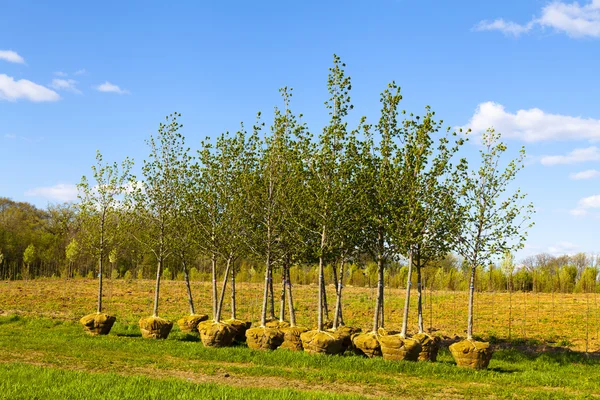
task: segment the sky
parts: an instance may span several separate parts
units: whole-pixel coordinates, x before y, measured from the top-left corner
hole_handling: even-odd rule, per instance
[[[0,196],[41,206],[76,200],[76,184],[90,172],[98,149],[107,161],[120,161],[129,155],[140,165],[149,152],[144,141],[157,130],[158,125],[170,112],[180,112],[187,144],[196,149],[202,139],[238,129],[240,121],[251,127],[259,110],[268,124],[273,108],[282,104],[278,91],[282,86],[294,87],[293,112],[301,114],[313,133],[318,133],[329,119],[323,103],[327,98],[326,78],[334,53],[342,58],[352,79],[352,101],[355,107],[348,120],[351,127],[364,115],[374,123],[379,115],[379,95],[391,80],[402,86],[402,109],[422,114],[428,104],[447,127],[473,129],[472,139],[464,148],[465,155],[476,160],[478,153],[477,135],[493,126],[509,147],[506,160],[524,146],[527,154],[526,166],[519,174],[514,185],[527,193],[537,212],[525,248],[516,255],[520,258],[542,252],[556,254],[600,251],[595,232],[600,218],[600,78],[600,0],[587,1],[507,0],[500,2],[473,0],[440,1],[426,0],[321,1],[230,1],[210,2],[106,1],[100,2],[3,0],[0,9]]]

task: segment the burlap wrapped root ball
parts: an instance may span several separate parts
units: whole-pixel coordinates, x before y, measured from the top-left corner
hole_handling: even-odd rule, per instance
[[[281,329],[290,327],[290,323],[286,321],[274,320],[268,320],[265,325],[268,328]]]
[[[341,354],[343,350],[342,340],[332,333],[324,331],[313,330],[302,333],[300,337],[305,352],[312,354],[327,354],[332,355]]]
[[[303,347],[301,337],[300,339],[301,334],[308,331],[308,329],[304,327],[289,327],[281,329],[284,335],[283,343],[278,347],[281,349],[285,349],[293,351],[303,351]]]
[[[232,326],[226,323],[210,321],[204,321],[198,324],[198,329],[202,343],[206,347],[228,347],[232,344],[237,332]]]
[[[341,326],[334,330],[333,329],[327,330],[332,333],[342,341],[342,349],[343,347],[342,354],[347,350],[353,350],[352,336],[356,334],[361,332],[361,328],[355,327],[345,326]]]
[[[396,360],[417,361],[418,358],[421,351],[421,346],[420,342],[414,339],[407,338],[403,338],[399,334],[387,335],[379,336],[379,340],[381,347],[382,357],[387,360]]]
[[[366,356],[370,358],[382,355],[381,350],[380,344],[378,340],[378,335],[374,332],[367,333],[359,333],[352,335],[352,342],[354,350],[357,354]]]
[[[440,338],[436,336],[432,336],[425,333],[419,333],[411,337],[418,341],[421,345],[421,350],[418,357],[418,361],[428,361],[435,362],[436,360],[440,345]]]
[[[476,369],[486,369],[488,366],[493,354],[493,350],[488,342],[482,342],[471,340],[464,340],[453,344],[449,346],[450,351],[458,366]]]
[[[151,316],[152,317],[140,318],[139,324],[143,339],[144,338],[163,339],[167,338],[173,326],[172,322],[159,317]]]
[[[181,332],[190,334],[194,333],[198,333],[197,327],[199,323],[208,320],[208,315],[199,315],[193,314],[195,315],[189,315],[182,318],[177,321],[179,327]]]
[[[116,317],[101,313],[96,313],[94,314],[90,314],[85,316],[80,319],[80,322],[83,326],[85,332],[91,335],[107,335],[110,331],[116,319]]]
[[[246,341],[249,348],[256,350],[264,350],[264,351],[277,349],[284,341],[284,334],[280,329],[265,327],[250,328],[246,332]]]
[[[224,323],[229,324],[235,331],[234,341],[241,343],[246,342],[246,332],[251,326],[251,321],[246,321],[235,319],[229,319],[224,321]]]

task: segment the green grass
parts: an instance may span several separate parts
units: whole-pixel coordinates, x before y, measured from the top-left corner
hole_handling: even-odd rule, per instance
[[[106,400],[137,399],[228,399],[261,400],[273,398],[294,400],[295,399],[350,399],[359,397],[320,393],[308,394],[293,390],[286,389],[276,390],[249,388],[238,388],[225,385],[207,384],[200,385],[176,379],[164,379],[160,380],[139,376],[126,377],[111,373],[89,373],[40,367],[17,363],[10,364],[0,364],[0,398],[13,400],[24,399],[86,399],[101,398]]]
[[[195,390],[213,390],[206,398],[225,396],[229,398],[260,396],[270,398],[305,398],[310,395],[325,399],[324,394],[342,393],[356,396],[421,398],[426,397],[449,398],[528,398],[543,399],[566,398],[593,398],[600,390],[600,360],[576,352],[529,354],[514,349],[496,351],[487,372],[457,368],[446,348],[441,350],[438,363],[391,362],[380,358],[368,359],[348,354],[341,356],[317,356],[280,350],[269,352],[253,351],[244,346],[218,349],[206,348],[194,337],[175,330],[166,341],[146,340],[139,337],[139,330],[136,326],[116,325],[110,335],[102,337],[90,337],[84,334],[80,326],[73,322],[12,316],[0,318],[0,354],[7,354],[1,360],[22,363],[0,365],[0,380],[9,385],[40,385],[48,390],[55,390],[54,398],[63,398],[62,383],[75,378],[84,386],[93,385],[97,378],[101,382],[115,382],[115,399],[124,390],[139,394],[144,390],[166,390],[163,399],[170,393],[194,393],[195,398],[201,398]],[[0,397],[9,392],[0,382]]]

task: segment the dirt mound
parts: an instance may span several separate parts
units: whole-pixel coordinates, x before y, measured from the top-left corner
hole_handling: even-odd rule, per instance
[[[308,329],[303,327],[289,327],[281,329],[284,335],[283,342],[279,348],[282,349],[286,349],[294,351],[303,351],[303,347],[301,337],[300,339],[301,334],[308,331]]]
[[[313,354],[328,354],[332,355],[337,354],[341,354],[343,350],[342,340],[338,337],[330,332],[313,330],[302,333],[300,337],[305,352]]]
[[[152,317],[140,318],[139,324],[142,335],[143,338],[166,339],[168,336],[173,326],[172,322],[158,317],[150,316]]]
[[[230,325],[235,330],[235,334],[234,341],[242,343],[246,341],[246,332],[251,326],[251,321],[244,321],[236,319],[229,319],[222,322]]]
[[[246,341],[249,348],[257,350],[274,350],[282,344],[284,340],[284,333],[280,330],[275,328],[261,327],[248,329],[246,332]]]
[[[361,355],[364,355],[370,358],[382,355],[381,350],[380,344],[378,340],[378,335],[374,332],[367,333],[362,333],[354,334],[351,339],[355,352]]]
[[[91,335],[107,335],[110,331],[116,319],[114,316],[110,316],[106,314],[98,313],[94,314],[90,314],[85,316],[80,319],[80,322],[83,326],[85,332]]]
[[[465,340],[452,344],[449,348],[458,366],[479,369],[486,369],[488,366],[493,354],[493,350],[488,342],[480,342],[472,340]]]
[[[402,338],[398,333],[393,335],[387,335],[379,336],[379,341],[381,345],[381,350],[383,358],[387,360],[398,360],[417,361],[418,358],[421,351],[421,345],[419,341],[407,338]]]
[[[418,361],[428,361],[435,362],[436,360],[440,345],[440,338],[436,336],[431,336],[425,333],[418,333],[411,338],[418,341],[421,345],[421,351],[418,357]]]
[[[209,320],[210,321],[205,321],[198,324],[198,329],[202,343],[206,347],[226,347],[231,345],[236,335],[236,330],[231,325],[220,322],[219,323]]]
[[[182,333],[198,333],[197,327],[199,323],[208,320],[208,315],[188,315],[178,320],[177,323]]]
[[[361,328],[346,326],[341,326],[334,330],[327,330],[332,333],[337,337],[342,340],[342,345],[343,349],[342,353],[348,350],[353,349],[352,336],[356,334],[361,332]]]

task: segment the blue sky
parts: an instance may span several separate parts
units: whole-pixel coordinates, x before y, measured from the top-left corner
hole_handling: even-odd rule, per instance
[[[41,206],[75,198],[74,186],[94,162],[96,148],[101,150],[106,160],[120,160],[129,155],[140,165],[147,152],[144,142],[166,115],[174,111],[183,113],[184,133],[190,146],[195,148],[202,138],[237,129],[242,120],[249,126],[258,110],[268,117],[279,102],[278,87],[294,87],[293,111],[301,113],[313,132],[318,132],[328,118],[325,110],[327,69],[335,52],[342,57],[353,80],[351,126],[364,114],[373,121],[378,118],[379,94],[392,79],[403,88],[403,108],[420,113],[429,104],[446,125],[471,127],[477,132],[491,125],[502,133],[513,155],[524,144],[528,155],[527,165],[516,182],[536,205],[535,226],[520,257],[539,252],[564,253],[600,251],[595,234],[600,215],[600,112],[598,105],[600,60],[600,0],[563,1],[527,0],[446,2],[426,0],[259,2],[180,2],[173,4],[158,1],[44,2],[3,0],[0,38],[0,195]],[[476,143],[468,144],[466,153],[476,157]]]

